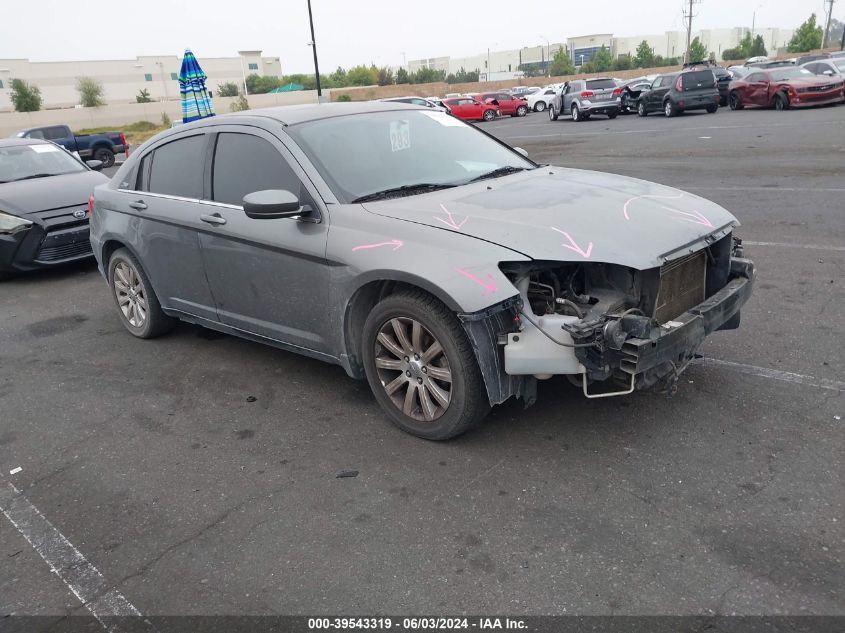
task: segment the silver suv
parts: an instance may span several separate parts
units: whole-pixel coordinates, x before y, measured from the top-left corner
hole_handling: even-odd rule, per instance
[[[548,111],[550,120],[555,121],[562,115],[568,115],[576,122],[587,119],[593,114],[605,114],[611,119],[616,118],[621,109],[621,89],[613,78],[595,78],[567,82],[560,93],[555,96],[551,103]]]

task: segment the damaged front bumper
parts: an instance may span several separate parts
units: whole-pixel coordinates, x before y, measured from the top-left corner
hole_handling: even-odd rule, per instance
[[[600,323],[579,323],[566,327],[575,343],[592,344],[573,348],[574,352],[584,369],[585,395],[603,395],[603,393],[589,393],[586,387],[588,381],[607,381],[616,386],[628,387],[624,392],[611,391],[615,395],[662,384],[667,390],[672,388],[678,376],[694,357],[705,337],[720,329],[735,329],[739,324],[740,310],[752,294],[755,272],[753,263],[748,259],[732,258],[729,283],[701,303],[662,325],[649,324],[647,319],[633,315],[606,320]],[[608,328],[609,323],[619,324]]]

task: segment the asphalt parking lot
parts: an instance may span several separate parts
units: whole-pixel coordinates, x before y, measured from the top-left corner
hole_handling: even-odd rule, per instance
[[[13,485],[102,576],[97,596],[115,590],[144,614],[336,614],[412,613],[605,614],[844,614],[845,486],[843,481],[845,390],[845,106],[804,111],[721,111],[666,119],[661,115],[550,122],[544,113],[479,125],[482,129],[523,148],[537,161],[623,174],[689,190],[733,211],[760,276],[739,330],[715,334],[701,350],[706,358],[686,371],[675,397],[646,394],[587,401],[562,381],[541,382],[538,404],[526,410],[513,401],[496,409],[480,429],[448,443],[425,443],[389,425],[364,384],[350,380],[340,368],[187,325],[154,342],[134,339],[121,328],[108,289],[92,263],[17,278],[0,286],[0,496],[8,504]],[[0,516],[0,614],[60,615],[85,613],[84,607],[7,518]],[[358,477],[336,478],[351,469]]]

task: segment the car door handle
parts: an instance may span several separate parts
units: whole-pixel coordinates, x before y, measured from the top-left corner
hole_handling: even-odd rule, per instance
[[[225,225],[227,221],[220,215],[215,213],[210,215],[208,214],[203,214],[199,216],[202,221],[215,226],[220,225]]]
[[[136,200],[138,201],[130,202],[128,206],[133,209],[138,210],[144,210],[148,208],[146,203],[142,200]]]

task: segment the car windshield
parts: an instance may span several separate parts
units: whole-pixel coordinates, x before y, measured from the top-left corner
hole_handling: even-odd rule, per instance
[[[535,168],[535,164],[471,126],[445,113],[415,110],[399,110],[327,118],[290,126],[286,129],[300,146],[340,200],[347,203],[381,192],[403,188],[401,195],[463,184],[492,172],[502,173]]]
[[[776,69],[770,71],[772,76],[772,81],[783,81],[798,78],[812,77],[815,75],[805,68],[793,68],[785,67]]]
[[[29,145],[16,145],[0,147],[0,182],[8,182],[85,171],[86,167],[61,148],[51,143]]]
[[[842,60],[832,61],[833,64],[841,74],[845,74],[845,59]]]

